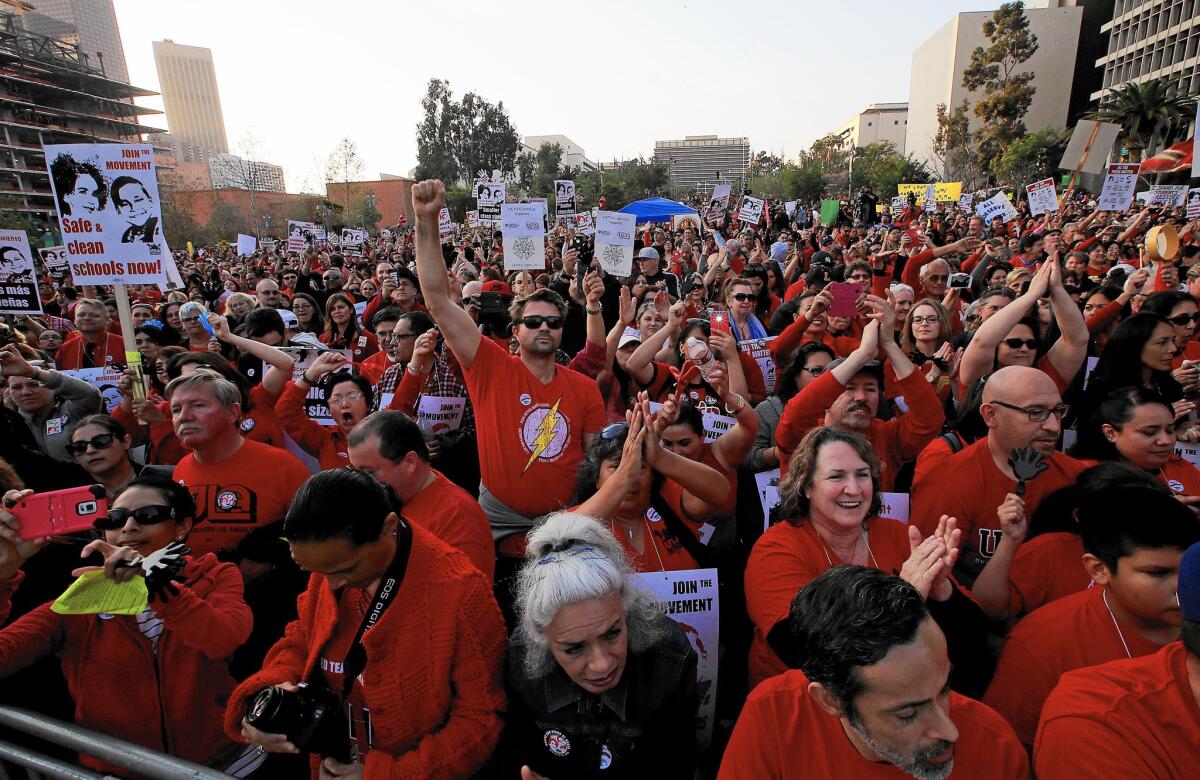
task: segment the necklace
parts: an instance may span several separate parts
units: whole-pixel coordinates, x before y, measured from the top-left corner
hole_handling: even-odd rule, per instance
[[[1120,626],[1111,608],[1108,604],[1105,589],[1102,593],[1102,600],[1109,614],[1122,645],[1125,651],[1127,658],[1133,658],[1132,654],[1124,637]]]
[[[851,550],[849,563],[852,563],[854,553],[857,548],[860,538],[866,547],[870,561],[876,569],[880,568],[869,545],[869,541],[865,529],[860,529],[859,539],[856,539],[854,546]],[[827,546],[814,525],[813,530],[824,553],[830,568],[834,566]]]

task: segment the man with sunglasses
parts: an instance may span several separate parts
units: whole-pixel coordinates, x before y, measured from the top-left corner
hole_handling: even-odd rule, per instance
[[[93,385],[55,370],[50,370],[26,361],[12,343],[0,349],[0,364],[3,376],[7,379],[7,391],[21,418],[28,428],[39,449],[57,461],[74,463],[73,457],[68,451],[70,429],[78,420],[101,411],[101,395]]]
[[[959,582],[970,586],[983,577],[1006,579],[1009,565],[1027,530],[1027,519],[1046,495],[1072,484],[1087,465],[1055,450],[1068,407],[1063,403],[1056,384],[1045,372],[1026,366],[1006,366],[988,377],[980,410],[989,434],[952,456],[934,470],[917,474],[912,489],[911,523],[930,534],[943,514],[956,517],[962,533],[961,552],[954,572]],[[1031,448],[1044,457],[1045,471],[1021,484],[1012,464],[1015,450]]]

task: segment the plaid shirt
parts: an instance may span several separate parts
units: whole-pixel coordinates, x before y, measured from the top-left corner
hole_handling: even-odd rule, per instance
[[[439,354],[435,359],[434,366],[421,388],[420,396],[459,397],[466,399],[461,427],[464,432],[472,435],[476,434],[473,407],[465,383],[460,375],[457,361],[453,365]],[[387,394],[394,394],[404,377],[407,365],[397,363],[388,368],[384,373],[375,388],[374,410],[382,409],[382,395]]]

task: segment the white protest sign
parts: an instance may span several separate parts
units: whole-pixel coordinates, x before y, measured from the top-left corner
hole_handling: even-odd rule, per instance
[[[748,225],[757,225],[761,218],[765,204],[764,200],[747,195],[742,197],[738,217],[741,222]]]
[[[556,217],[571,217],[577,212],[576,191],[575,182],[568,180],[555,180]]]
[[[70,144],[43,146],[55,198],[59,221],[75,285],[136,284],[167,284],[167,275],[164,260],[170,254],[162,234],[160,202],[152,147],[144,144]]]
[[[701,751],[707,747],[711,739],[715,717],[717,688],[719,633],[719,610],[718,573],[716,569],[691,570],[635,573],[631,575],[632,585],[652,595],[665,614],[677,623],[684,632],[697,656],[697,678],[699,705],[696,717],[697,740]]]
[[[40,248],[39,253],[52,279],[57,283],[62,284],[69,272],[69,265],[65,247],[55,246],[56,247]]]
[[[501,203],[500,209],[503,238],[503,263],[505,271],[528,270],[545,270],[545,231],[543,219],[543,207],[536,203],[513,204]]]
[[[786,214],[789,218],[792,217],[795,212],[797,205],[797,201],[786,201],[784,204]]]
[[[0,230],[0,312],[18,314],[40,314],[42,310],[34,263],[26,232],[17,230]]]
[[[1194,187],[1189,190],[1186,206],[1186,217],[1189,221],[1197,219],[1200,219],[1200,187]]]
[[[355,252],[359,251],[368,238],[368,232],[363,229],[343,228],[341,232],[341,247],[348,252]]]
[[[455,228],[448,209],[444,207],[439,212],[438,219],[439,231],[439,235],[444,236],[453,233]]]
[[[301,253],[310,248],[315,248],[317,227],[314,223],[288,220],[288,229],[287,252],[292,253]]]
[[[781,501],[779,486],[781,475],[780,469],[777,467],[771,470],[755,473],[755,480],[762,508],[764,521],[764,531],[769,528],[771,512]]]
[[[595,232],[593,217],[590,212],[585,212],[575,214],[575,231],[586,236],[593,236]]]
[[[702,424],[706,442],[711,443],[715,441],[722,435],[732,429],[737,423],[737,418],[709,412],[702,412]],[[650,402],[651,413],[655,413],[661,408],[662,404],[658,402]]]
[[[99,391],[105,406],[105,413],[110,413],[122,402],[122,396],[118,386],[124,372],[124,366],[107,366],[105,367],[89,368],[61,371],[63,373],[93,385]]]
[[[480,226],[478,210],[466,211],[466,223],[469,228],[476,228]]]
[[[327,234],[326,230],[322,227],[317,227],[314,232],[314,236],[317,242],[324,242],[327,238]]]
[[[922,208],[928,210],[936,207],[937,200],[936,195],[936,183],[928,183],[925,188],[923,197]]]
[[[1150,187],[1147,204],[1151,206],[1183,206],[1186,201],[1189,189],[1187,185],[1171,185],[1155,184]]]
[[[1175,453],[1195,466],[1200,468],[1200,444],[1194,443],[1177,442],[1175,446]]]
[[[629,277],[632,272],[634,236],[636,228],[636,215],[617,212],[599,211],[595,228],[595,254],[605,272],[617,277]]]
[[[427,434],[436,434],[459,429],[461,425],[464,414],[466,399],[461,397],[448,397],[423,395],[419,398],[416,410],[418,426]]]
[[[775,362],[771,355],[769,345],[776,337],[768,337],[760,339],[747,339],[738,343],[738,349],[742,352],[746,353],[757,362],[766,386],[766,391],[769,395],[774,392],[776,377],[776,369]]]
[[[277,246],[276,240],[272,239],[263,239],[260,243],[261,248],[265,251],[270,252],[274,252]]]
[[[500,224],[501,218],[501,206],[506,198],[506,185],[501,182],[490,182],[484,181],[476,184],[476,192],[479,220],[482,225],[494,227]]]
[[[1057,211],[1059,207],[1053,179],[1048,178],[1025,186],[1032,216],[1039,216],[1046,213]]]
[[[1101,211],[1120,212],[1128,209],[1133,200],[1138,177],[1139,163],[1115,163],[1108,166],[1097,207]]]
[[[906,524],[909,522],[910,496],[906,493],[898,493],[880,492],[881,506],[878,516],[895,520]]]
[[[897,217],[901,216],[906,206],[906,198],[903,196],[893,196],[891,199],[891,210],[893,217]]]
[[[237,254],[241,257],[246,257],[254,254],[257,248],[257,240],[255,236],[242,234],[237,234]]]
[[[1190,175],[1192,179],[1200,179],[1200,154],[1196,153],[1197,149],[1193,148],[1193,161]],[[1195,148],[1195,137],[1200,135],[1200,100],[1197,103],[1195,118],[1193,125],[1193,145]]]
[[[970,213],[972,209],[973,197],[974,197],[972,193],[966,192],[961,195],[958,203],[960,210]]]
[[[994,218],[999,216],[1003,222],[1007,222],[1017,217],[1017,211],[1007,196],[1005,192],[1001,191],[991,198],[975,205],[975,210],[985,224],[990,226]]]
[[[719,184],[714,187],[706,212],[705,217],[709,224],[713,225],[719,222],[723,217],[728,208],[731,191],[731,185],[727,184]]]

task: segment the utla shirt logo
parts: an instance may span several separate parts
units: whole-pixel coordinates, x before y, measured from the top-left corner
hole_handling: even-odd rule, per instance
[[[553,462],[561,457],[571,439],[569,421],[559,411],[561,396],[553,405],[539,404],[531,407],[524,415],[521,422],[520,436],[525,452],[530,455],[523,471],[527,471],[536,461]]]

